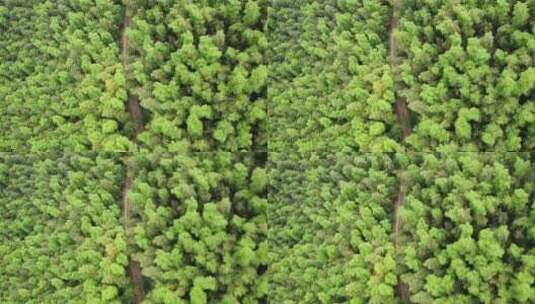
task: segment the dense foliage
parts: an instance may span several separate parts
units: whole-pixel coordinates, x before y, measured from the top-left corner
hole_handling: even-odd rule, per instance
[[[390,238],[393,224],[392,218],[397,182],[393,173],[394,164],[387,154],[324,154],[306,153],[302,155],[294,154],[290,157],[278,153],[270,155],[270,186],[268,215],[269,219],[270,264],[269,277],[272,285],[269,299],[271,303],[396,303],[394,290],[397,283],[394,246]]]
[[[393,107],[394,100],[393,79],[387,59],[387,36],[391,10],[385,1],[363,1],[273,0],[270,6],[268,19],[270,77],[268,94],[269,106],[270,151],[312,151],[337,149],[363,151],[395,151],[399,145],[396,141],[400,133]]]
[[[22,303],[48,304],[63,303],[126,303],[129,281],[125,275],[125,267],[127,263],[125,234],[119,219],[119,207],[122,173],[122,166],[109,155],[71,155],[59,156],[40,154],[27,154],[23,156],[0,154],[0,302],[9,304]]]
[[[4,0],[0,6],[0,151],[95,151],[265,151],[269,143],[271,151],[341,151],[390,152],[405,149],[413,151],[529,151],[535,148],[535,0],[461,1],[311,0],[201,0],[143,0]],[[406,100],[414,132],[403,145],[400,118],[396,116],[395,100]],[[145,131],[134,138],[134,123],[125,106],[130,97],[140,102]]]
[[[268,256],[267,237],[267,175],[262,165],[265,161],[265,153],[199,153],[189,156],[179,156],[156,154],[142,154],[135,157],[135,183],[129,195],[133,202],[135,226],[133,230],[134,248],[133,258],[140,261],[147,284],[150,288],[144,303],[187,304],[205,304],[209,303],[236,304],[265,303],[268,287],[266,279],[262,274],[266,270]]]
[[[129,140],[133,135],[133,123],[126,108],[128,96],[137,96],[144,110],[145,132],[136,139],[144,150],[185,151],[239,150],[266,151],[266,127],[267,119],[265,95],[268,70],[264,53],[268,45],[263,29],[266,17],[266,1],[147,1],[77,0],[42,1],[36,0],[6,0],[0,6],[0,27],[2,34],[0,41],[0,151],[49,151],[53,150],[84,151],[124,151],[136,149]],[[127,59],[122,58],[122,47],[126,48]],[[125,23],[126,43],[122,41]],[[133,19],[130,24],[126,24],[127,18]]]
[[[535,0],[424,0],[1,0],[0,5],[0,303],[268,304],[331,303],[365,304],[399,303],[476,304],[535,303],[535,152],[535,112]]]
[[[71,1],[63,0],[5,0],[0,5],[0,151],[71,151],[104,150],[123,151],[128,149],[129,142],[120,128],[127,121],[128,115],[124,107],[126,92],[124,86],[125,78],[119,58],[118,34],[122,8],[112,0],[89,1],[85,0]]]
[[[158,147],[166,151],[206,151],[220,150],[235,151],[242,150],[266,151],[266,137],[265,131],[267,120],[265,96],[267,73],[266,59],[264,54],[268,46],[267,38],[263,31],[266,15],[266,0],[193,1],[189,0],[174,1],[145,1],[132,10],[133,22],[127,33],[134,57],[129,68],[135,87],[132,91],[139,96],[147,118],[145,131],[139,137],[144,149],[154,150]]]
[[[341,150],[386,152],[396,150],[401,140],[393,105],[396,99],[407,101],[411,112],[409,118],[414,126],[414,133],[408,140],[407,149],[415,151],[530,151],[535,148],[535,33],[535,1],[398,1],[402,7],[395,13],[394,1],[362,1],[356,0],[326,1],[306,0],[296,1],[274,0],[269,9],[270,76],[269,93],[271,151],[293,151]],[[389,27],[394,34],[391,41],[388,36]],[[399,16],[399,27],[394,21],[394,15]]]
[[[124,165],[113,155],[104,154],[90,155],[77,154],[61,156],[29,154],[25,156],[0,154],[0,253],[2,257],[0,271],[0,299],[2,303],[132,303],[133,286],[126,269],[129,258],[140,262],[147,296],[143,303],[227,304],[248,303],[265,303],[269,285],[263,274],[267,267],[268,258],[266,209],[268,178],[264,168],[265,154],[241,153],[237,154],[222,152],[179,156],[155,154],[140,154],[134,157],[135,174],[133,187],[128,195],[132,203],[126,225],[120,208],[124,181]]]
[[[269,225],[270,259],[269,277],[271,284],[270,302],[281,303],[407,303],[400,295],[403,288],[412,303],[532,303],[535,299],[535,175],[533,170],[535,155],[526,153],[380,154],[319,154],[272,155],[270,162]],[[399,218],[394,207],[399,201],[401,188],[405,189],[404,204],[399,204]],[[395,233],[396,222],[400,225],[400,234]]]
[[[509,153],[457,153],[449,155],[415,154],[406,169],[411,185],[403,212],[404,222],[402,226],[404,235],[404,267],[402,279],[409,285],[414,303],[535,303],[535,175],[533,169],[533,160],[529,154]]]
[[[446,151],[532,151],[535,147],[535,2],[531,0],[516,1],[499,0],[495,1],[402,1],[400,31],[398,38],[404,57],[400,70],[402,82],[406,88],[399,93],[405,96],[411,109],[417,117],[413,136],[408,140],[412,150],[421,151],[437,150]]]

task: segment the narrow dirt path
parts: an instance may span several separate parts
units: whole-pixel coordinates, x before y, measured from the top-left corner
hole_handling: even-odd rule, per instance
[[[123,187],[122,198],[123,223],[128,244],[131,244],[131,223],[130,214],[132,205],[128,197],[128,193],[132,187],[134,171],[131,165],[131,160],[128,156],[124,161],[126,165],[126,175]],[[133,285],[134,298],[132,303],[137,304],[142,302],[145,296],[144,283],[141,270],[141,266],[139,262],[129,257],[128,266],[127,270]]]
[[[401,129],[401,139],[403,143],[410,134],[412,130],[410,118],[410,112],[406,101],[399,93],[399,86],[398,71],[399,59],[397,53],[397,46],[395,34],[399,27],[401,6],[401,0],[392,0],[392,18],[390,22],[388,47],[389,45],[389,56],[391,69],[394,75],[394,87],[396,99],[395,104],[395,109]],[[401,247],[400,234],[402,223],[400,212],[403,207],[408,187],[408,182],[406,176],[402,173],[398,174],[399,184],[398,195],[395,204],[394,227],[394,242],[398,264],[401,253]],[[401,303],[406,304],[411,303],[410,298],[410,291],[407,284],[403,282],[398,274],[398,283],[397,290]]]
[[[126,32],[130,25],[132,20],[129,7],[125,7],[125,15],[121,31],[121,42],[120,40],[122,62],[125,73],[127,96],[127,102],[126,106],[134,126],[134,133],[131,139],[135,141],[139,133],[143,132],[144,126],[142,112],[137,96],[133,95],[128,88],[129,58],[129,51],[128,39]],[[134,175],[134,170],[132,166],[131,156],[126,156],[124,161],[126,174],[122,194],[122,214],[125,232],[127,238],[128,244],[131,244],[131,215],[131,203],[128,194],[133,185]],[[144,284],[141,267],[139,262],[129,257],[128,272],[133,285],[133,290],[134,294],[133,303],[138,304],[142,302],[145,296]]]
[[[399,257],[401,249],[400,235],[402,220],[400,215],[400,211],[405,203],[405,199],[408,187],[407,179],[403,173],[398,175],[399,182],[399,186],[398,195],[395,204],[394,232],[394,244],[397,256]],[[406,304],[410,303],[410,292],[407,284],[402,281],[398,274],[398,284],[397,288],[401,303]]]
[[[144,127],[142,110],[139,101],[138,97],[127,90],[127,94],[128,98],[127,103],[127,109],[129,113],[134,126],[135,135],[134,138],[143,131]],[[121,56],[125,74],[129,74],[129,51],[128,38],[126,34],[126,31],[130,26],[132,18],[129,14],[130,9],[126,8],[125,11],[125,16],[123,24],[121,31]],[[128,76],[127,79],[128,84]]]
[[[399,62],[397,54],[397,44],[395,38],[395,33],[399,27],[401,0],[392,0],[392,6],[393,14],[390,22],[389,37],[389,54],[391,70],[393,71],[395,79],[394,83],[396,84],[399,82],[396,78],[397,66]],[[396,99],[395,104],[395,109],[401,128],[402,142],[410,135],[412,130],[410,118],[410,112],[406,100],[399,95],[397,85],[394,86]]]

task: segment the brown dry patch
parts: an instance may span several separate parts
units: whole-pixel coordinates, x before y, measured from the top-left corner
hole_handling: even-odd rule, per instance
[[[394,74],[398,71],[399,60],[397,54],[397,43],[395,38],[395,34],[399,27],[400,6],[401,6],[400,0],[392,0],[392,17],[390,24],[388,41],[389,47],[389,56],[391,69]],[[407,179],[403,174],[399,174],[399,186],[398,195],[395,204],[394,235],[394,239],[396,255],[400,256],[401,245],[400,234],[402,223],[400,212],[404,204],[407,191],[408,183]],[[402,143],[411,134],[412,130],[410,118],[410,112],[406,100],[399,93],[399,88],[395,84],[395,93],[396,98],[395,105],[395,109],[401,129],[401,137]],[[400,302],[405,304],[410,303],[410,291],[408,285],[404,282],[398,274],[398,283],[397,290],[400,298]],[[397,75],[394,75],[395,83],[398,83]]]
[[[125,232],[128,238],[131,234],[130,227],[130,223],[131,203],[128,194],[133,184],[134,174],[130,159],[128,156],[125,160],[126,170],[126,175],[123,187],[122,196],[122,213]],[[130,257],[128,267],[128,274],[132,282],[134,296],[133,303],[138,304],[142,302],[145,296],[144,284],[141,267],[140,263]],[[128,88],[128,80],[127,82],[127,93],[128,97],[126,106],[131,119],[134,125],[134,139],[143,131],[144,127],[143,116],[138,97],[132,94]],[[122,62],[125,74],[129,72],[128,66],[129,54],[128,38],[126,32],[131,23],[131,19],[128,6],[125,9],[125,16],[123,24],[121,28],[121,37],[120,41]]]
[[[400,4],[400,0],[394,0],[392,3],[393,14],[390,22],[389,37],[389,53],[391,69],[395,73],[397,70],[398,61],[397,50],[397,45],[395,37],[395,33],[399,27]],[[399,122],[401,126],[401,130],[402,142],[411,134],[412,130],[410,118],[410,112],[406,100],[399,93],[397,88],[395,88],[395,94],[396,98],[395,105],[395,109]]]
[[[399,178],[399,186],[398,195],[395,204],[394,234],[394,243],[396,252],[399,257],[401,248],[400,235],[402,221],[401,217],[400,212],[404,205],[407,191],[408,183],[406,177],[401,173],[398,178]],[[407,284],[402,281],[398,274],[398,293],[400,297],[401,303],[410,303],[410,292]]]

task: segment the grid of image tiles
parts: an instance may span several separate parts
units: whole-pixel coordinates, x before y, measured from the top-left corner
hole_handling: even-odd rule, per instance
[[[0,0],[0,304],[531,304],[535,301],[535,0]]]

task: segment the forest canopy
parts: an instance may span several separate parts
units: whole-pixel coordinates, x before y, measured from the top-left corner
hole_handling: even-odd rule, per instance
[[[535,0],[452,1],[376,0],[1,0],[0,5],[0,304],[102,303],[155,304],[533,304],[535,298]]]

